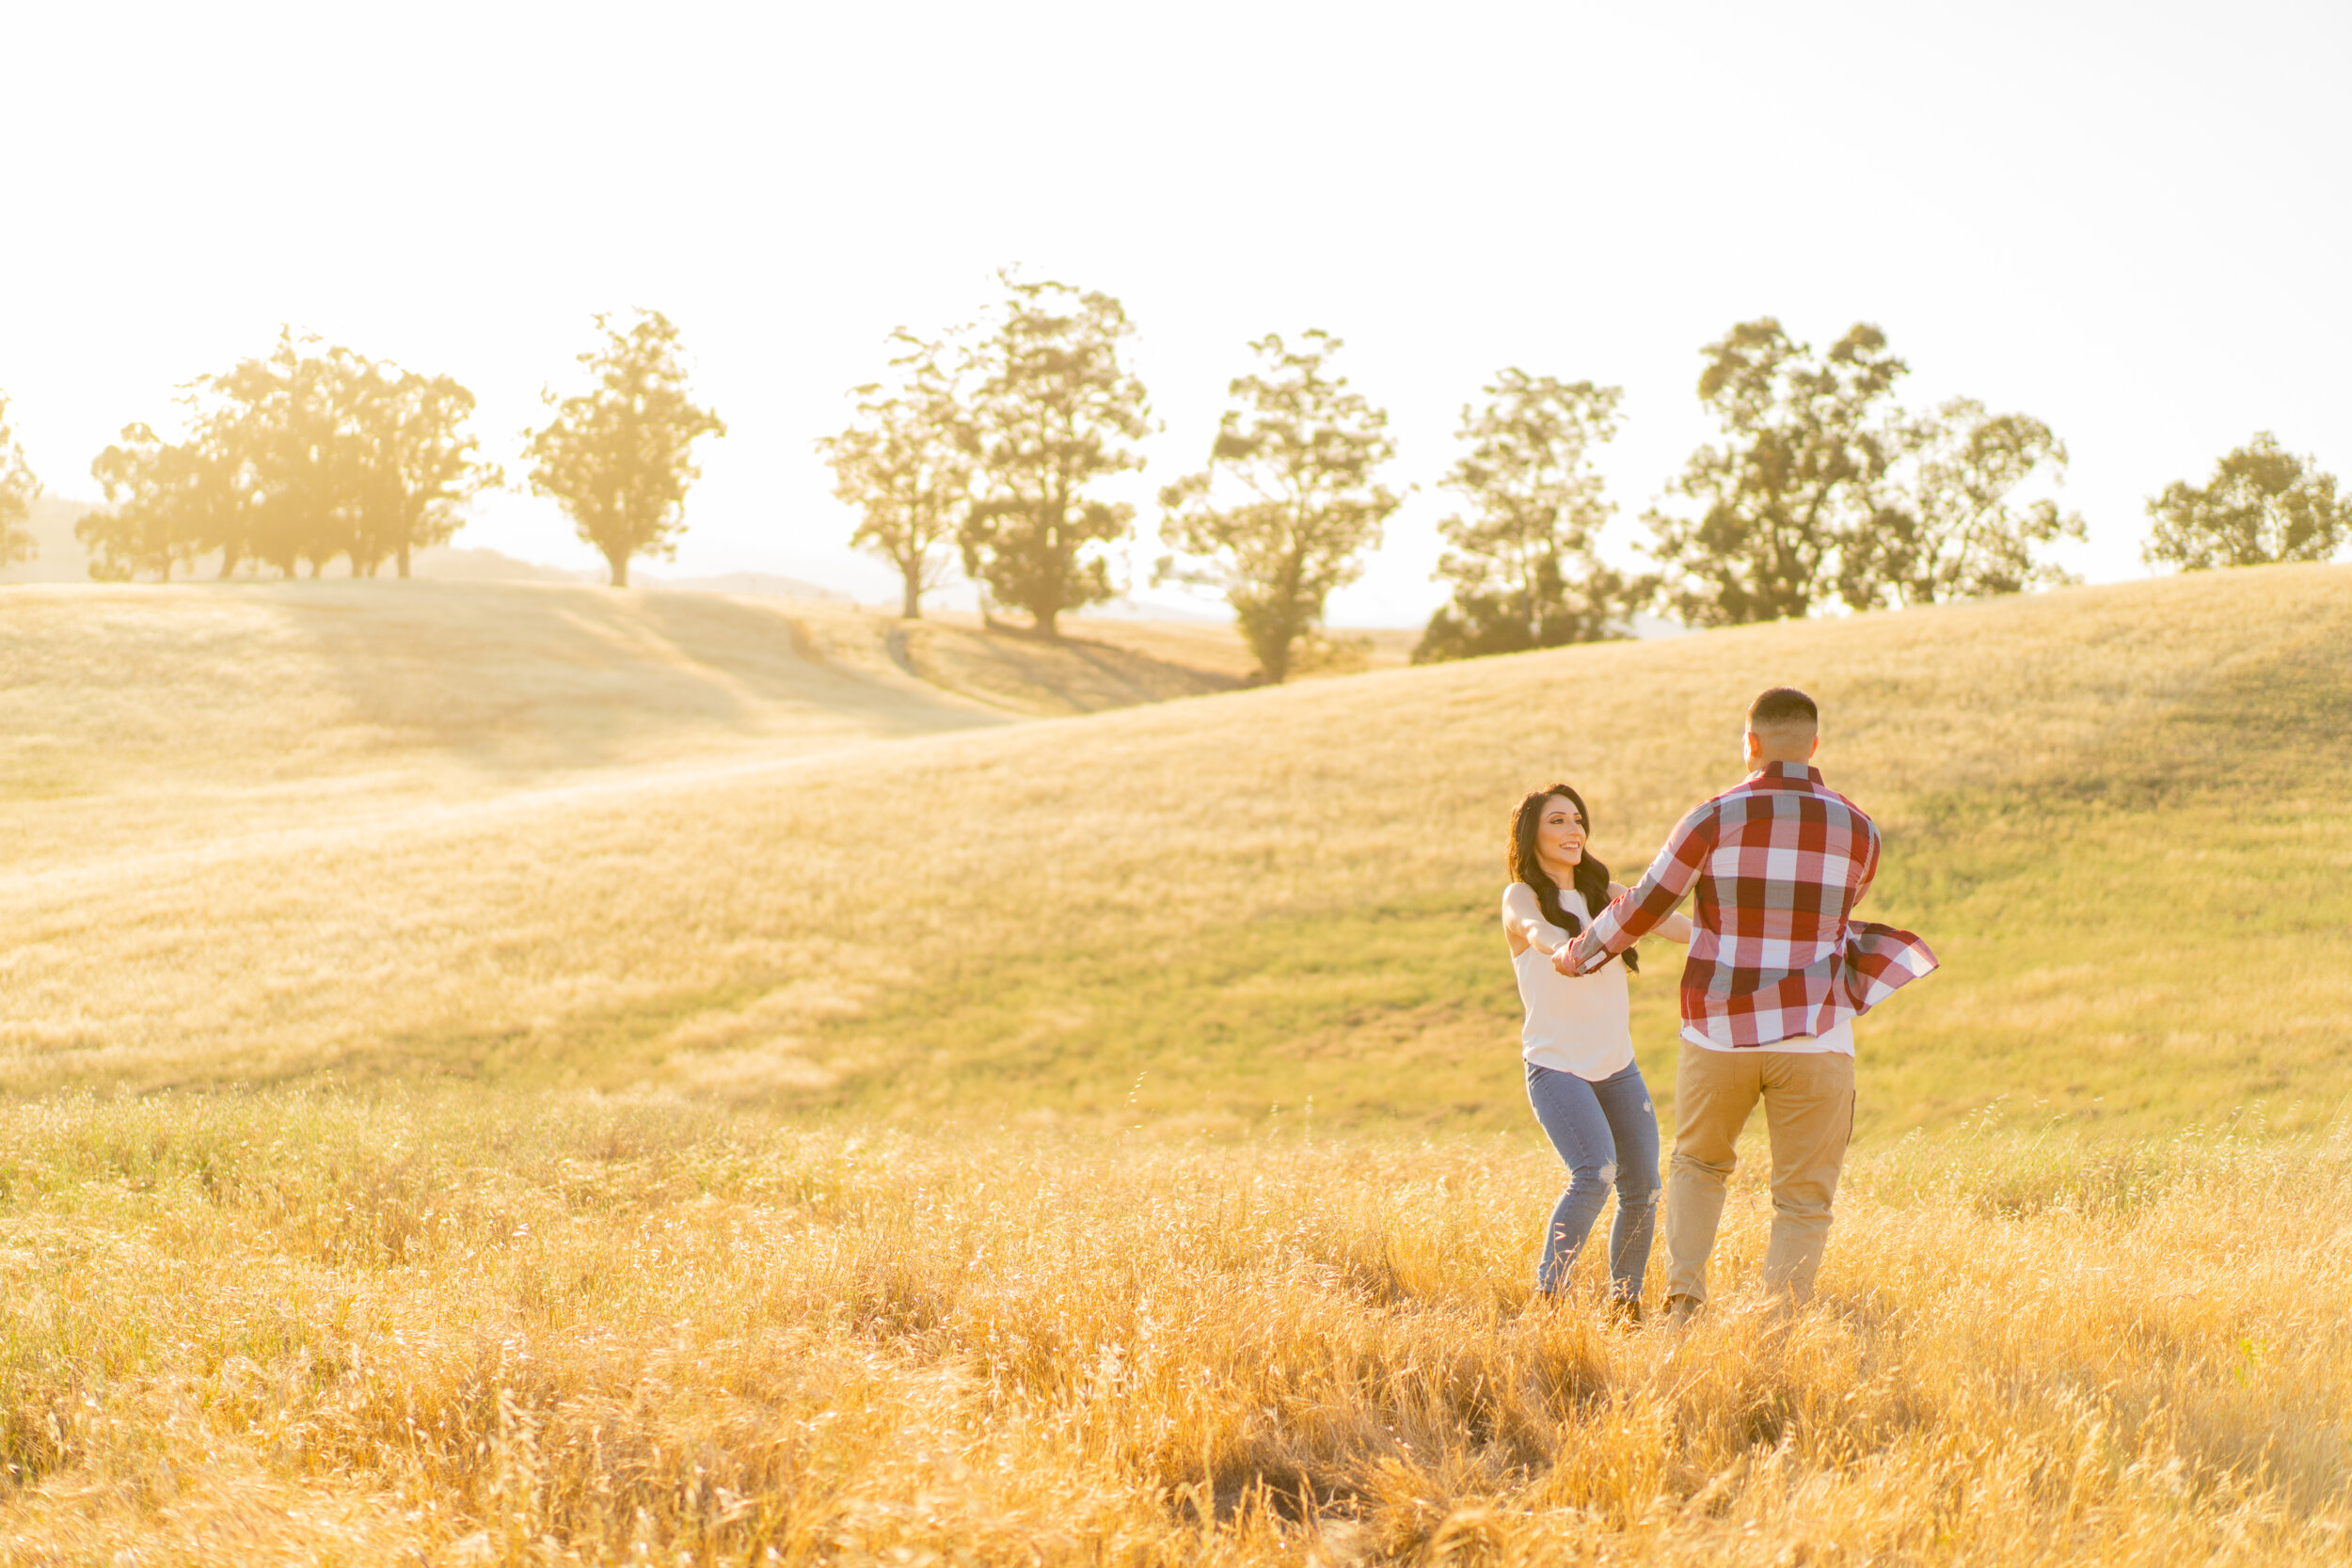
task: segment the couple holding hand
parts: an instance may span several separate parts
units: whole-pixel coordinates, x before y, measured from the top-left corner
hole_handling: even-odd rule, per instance
[[[1867,815],[1825,785],[1811,760],[1818,747],[1819,707],[1803,691],[1776,687],[1749,705],[1744,739],[1747,778],[1686,816],[1638,885],[1628,891],[1585,848],[1590,823],[1581,797],[1565,784],[1525,797],[1514,816],[1502,920],[1526,1012],[1521,1043],[1531,1104],[1571,1177],[1548,1223],[1537,1275],[1539,1291],[1562,1293],[1573,1260],[1613,1185],[1619,1201],[1609,1249],[1612,1307],[1636,1321],[1659,1200],[1658,1119],[1631,1051],[1626,970],[1639,970],[1635,942],[1649,932],[1691,947],[1681,982],[1675,1142],[1666,1191],[1667,1315],[1679,1322],[1699,1308],[1739,1133],[1759,1098],[1766,1108],[1774,1215],[1762,1275],[1765,1293],[1801,1301],[1809,1295],[1825,1243],[1854,1106],[1852,1020],[1938,961],[1915,934],[1851,918],[1879,866],[1880,836]],[[1691,916],[1673,911],[1695,888]]]

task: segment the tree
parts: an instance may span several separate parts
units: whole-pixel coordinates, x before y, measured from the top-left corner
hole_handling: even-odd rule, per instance
[[[463,427],[474,405],[470,393],[449,377],[429,377],[282,329],[274,351],[188,385],[181,400],[188,411],[186,440],[167,443],[144,424],[133,424],[91,466],[113,509],[85,515],[75,531],[92,551],[92,575],[124,581],[147,574],[167,580],[176,567],[218,550],[224,578],[255,562],[292,577],[306,563],[315,577],[339,557],[348,558],[354,576],[373,576],[386,559],[397,559],[405,578],[413,549],[446,539],[459,526],[455,506],[499,476],[473,457],[477,442]]]
[[[502,482],[499,469],[477,459],[478,440],[464,428],[476,404],[472,394],[450,376],[429,377],[388,364],[374,364],[354,376],[349,387],[350,438],[358,446],[358,502],[351,548],[354,575],[373,577],[384,559],[395,559],[400,578],[410,577],[413,551],[446,542],[463,523],[457,511],[467,499]]]
[[[613,328],[604,313],[594,318],[606,341],[577,358],[596,379],[593,390],[559,402],[551,389],[543,395],[556,416],[542,429],[527,433],[532,492],[555,499],[573,519],[580,537],[606,557],[613,588],[628,587],[629,562],[638,555],[674,558],[687,489],[701,476],[691,444],[705,436],[723,437],[727,431],[717,414],[691,402],[675,327],[660,312],[644,312],[626,332]]]
[[[349,435],[347,411],[363,361],[344,348],[305,353],[318,340],[283,329],[273,352],[192,384],[186,400],[193,412],[191,439],[211,460],[206,469],[235,492],[238,503],[208,510],[231,531],[215,542],[224,555],[221,575],[228,578],[246,559],[259,561],[292,578],[307,563],[315,578],[338,556],[351,554],[356,567],[364,456]]]
[[[1687,620],[1699,625],[1725,625],[1804,616],[1829,598],[1838,584],[1841,553],[1872,518],[1876,489],[1897,454],[1883,407],[1906,368],[1876,326],[1856,324],[1823,356],[1790,339],[1772,317],[1740,324],[1708,349],[1697,393],[1724,432],[1724,443],[1699,448],[1669,489],[1699,505],[1695,519],[1652,510],[1646,518],[1657,538],[1650,553],[1669,569],[1668,602]]]
[[[2352,536],[2352,498],[2338,499],[2336,477],[2319,469],[2313,459],[2286,452],[2266,431],[2217,461],[2212,480],[2201,489],[2177,480],[2147,505],[2155,529],[2142,554],[2150,564],[2170,564],[2185,570],[2328,560]]]
[[[1899,454],[1867,528],[1842,549],[1840,594],[1852,609],[1910,605],[2012,593],[2080,580],[2055,563],[2036,560],[2035,548],[2063,539],[2087,539],[2084,521],[2047,497],[2019,507],[2011,498],[2039,474],[2061,482],[2068,459],[2064,445],[2042,421],[2022,414],[1994,415],[1974,399],[1953,399],[1924,418],[1901,421],[1889,445]]]
[[[1089,547],[1120,537],[1132,526],[1133,507],[1090,498],[1089,488],[1107,476],[1142,468],[1145,460],[1130,444],[1148,432],[1148,399],[1142,384],[1120,363],[1119,349],[1134,330],[1116,298],[1055,281],[1025,283],[1000,274],[1007,295],[993,331],[974,357],[977,383],[972,412],[980,489],[959,535],[965,569],[996,602],[1026,612],[1041,634],[1056,635],[1058,615],[1112,597],[1107,562]]]
[[[1162,489],[1162,537],[1199,564],[1184,567],[1173,556],[1162,559],[1156,576],[1222,588],[1265,681],[1279,684],[1289,673],[1295,645],[1320,625],[1328,594],[1361,576],[1363,552],[1378,546],[1383,523],[1402,499],[1371,477],[1396,451],[1386,432],[1387,416],[1326,371],[1328,359],[1344,345],[1326,332],[1311,329],[1295,351],[1276,333],[1249,344],[1265,368],[1230,382],[1228,393],[1241,404],[1224,413],[1205,468]]]
[[[87,513],[75,523],[75,533],[90,555],[88,573],[97,581],[129,581],[150,572],[160,581],[168,581],[176,566],[189,566],[236,531],[231,514],[241,499],[216,455],[195,444],[167,444],[145,423],[124,427],[120,445],[110,446],[90,465],[110,509]]]
[[[952,544],[964,522],[974,481],[974,432],[960,397],[956,372],[947,361],[948,341],[920,339],[901,328],[891,337],[901,351],[890,360],[894,380],[856,388],[857,420],[840,434],[816,443],[836,475],[835,497],[862,513],[850,544],[888,559],[902,578],[902,616],[919,620],[922,594],[938,584],[950,561],[943,546]]]
[[[38,555],[38,541],[26,526],[34,501],[41,495],[42,486],[31,470],[7,420],[8,398],[0,392],[0,567],[33,559]]]
[[[1613,437],[1622,389],[1583,381],[1570,384],[1511,368],[1486,388],[1486,404],[1463,407],[1457,439],[1468,446],[1442,483],[1469,501],[1468,511],[1441,520],[1438,530],[1449,546],[1437,575],[1454,585],[1451,602],[1435,612],[1413,657],[1416,663],[1545,647],[1617,636],[1635,603],[1649,589],[1603,563],[1596,553],[1599,535],[1613,509],[1589,453]]]

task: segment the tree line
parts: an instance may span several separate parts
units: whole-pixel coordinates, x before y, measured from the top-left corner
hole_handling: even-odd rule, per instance
[[[1716,429],[1644,513],[1645,565],[1629,571],[1601,558],[1598,540],[1614,513],[1596,456],[1618,433],[1622,388],[1502,369],[1460,413],[1438,577],[1451,589],[1414,652],[1423,662],[1624,636],[1644,609],[1709,626],[2016,593],[2071,580],[2046,551],[2086,529],[2044,493],[2064,477],[2068,451],[2045,421],[1963,398],[1912,409],[1897,394],[1908,368],[1877,327],[1861,323],[1821,351],[1760,317],[1703,348],[1696,393]],[[858,520],[851,541],[895,566],[905,616],[959,564],[993,611],[1019,613],[1040,633],[1116,593],[1105,547],[1134,533],[1135,508],[1102,496],[1103,482],[1145,467],[1140,443],[1154,429],[1147,390],[1130,365],[1135,326],[1113,295],[1009,274],[982,319],[929,337],[897,331],[882,377],[854,389],[851,422],[817,444]],[[108,503],[76,525],[97,578],[166,580],[216,555],[221,574],[321,572],[340,559],[366,577],[452,536],[467,500],[504,480],[468,429],[475,400],[464,387],[287,332],[269,354],[183,388],[187,435],[173,443],[135,423],[91,465]],[[1311,331],[1257,339],[1200,467],[1158,490],[1161,557],[1152,578],[1221,591],[1266,680],[1281,681],[1319,636],[1329,594],[1358,578],[1403,497],[1382,475],[1398,455],[1386,418],[1335,369],[1343,341]],[[693,400],[675,326],[650,310],[623,325],[598,315],[596,346],[578,356],[590,384],[525,435],[529,488],[557,501],[624,587],[633,558],[674,556],[700,440],[726,434],[723,420]],[[2148,562],[2185,569],[2328,559],[2352,539],[2352,503],[2329,475],[2264,434],[2221,459],[2206,485],[2176,481],[2149,501]],[[24,520],[40,489],[8,429],[0,395],[0,565],[30,555]]]
[[[1820,351],[1765,318],[1740,324],[1703,350],[1697,394],[1717,428],[1646,512],[1648,570],[1624,571],[1600,558],[1599,536],[1614,512],[1594,458],[1617,433],[1621,388],[1504,369],[1460,415],[1456,458],[1440,483],[1460,504],[1438,525],[1447,546],[1437,575],[1452,591],[1424,629],[1417,662],[1627,636],[1634,612],[1654,608],[1706,627],[2008,594],[2073,581],[2045,549],[2087,535],[2081,517],[2031,492],[2063,479],[2067,448],[2043,420],[1963,398],[1910,409],[1896,395],[1908,366],[1867,323]],[[1048,635],[1061,615],[1113,595],[1104,546],[1130,532],[1134,509],[1094,499],[1099,481],[1143,466],[1136,442],[1151,428],[1148,394],[1120,358],[1133,328],[1117,299],[1061,283],[1004,277],[1004,296],[985,319],[928,338],[898,330],[885,378],[856,388],[853,422],[818,445],[859,521],[851,542],[892,562],[909,618],[958,559],[993,607],[1021,611]],[[1312,331],[1256,340],[1201,467],[1159,490],[1162,557],[1152,577],[1221,590],[1266,679],[1280,681],[1319,630],[1329,594],[1356,579],[1403,498],[1379,476],[1397,454],[1385,416],[1332,368],[1343,341]],[[2317,467],[2262,436],[2223,460],[2206,487],[2176,483],[2149,503],[2156,524],[2146,560],[2185,568],[2328,558],[2352,538],[2352,508]]]
[[[273,351],[183,388],[186,435],[168,442],[145,422],[130,424],[90,465],[107,504],[75,523],[94,579],[167,581],[217,556],[219,576],[320,574],[340,559],[356,577],[374,577],[389,562],[406,578],[416,552],[452,537],[470,499],[506,481],[469,428],[476,399],[452,377],[427,375],[283,329]],[[675,327],[658,312],[644,312],[626,327],[596,317],[602,342],[578,356],[593,380],[589,391],[560,400],[548,391],[549,421],[526,435],[530,489],[556,500],[625,587],[633,556],[674,553],[687,489],[699,474],[691,451],[697,438],[725,434],[723,421],[690,398]],[[22,526],[40,489],[6,423],[7,399],[0,397],[0,564],[31,557],[35,542]]]

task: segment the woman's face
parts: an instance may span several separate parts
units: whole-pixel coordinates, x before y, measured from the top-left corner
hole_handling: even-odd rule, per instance
[[[1581,862],[1586,831],[1585,824],[1573,802],[1564,797],[1555,795],[1548,798],[1544,804],[1538,827],[1537,843],[1539,859],[1548,865],[1571,867]]]

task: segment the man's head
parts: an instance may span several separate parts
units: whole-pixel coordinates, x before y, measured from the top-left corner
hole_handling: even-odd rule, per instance
[[[1808,764],[1818,746],[1819,710],[1812,699],[1794,688],[1769,689],[1755,699],[1748,709],[1744,743],[1745,757],[1752,769],[1772,763]]]

